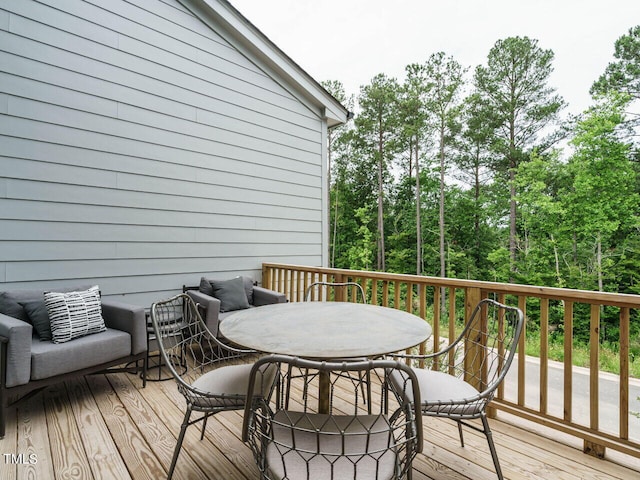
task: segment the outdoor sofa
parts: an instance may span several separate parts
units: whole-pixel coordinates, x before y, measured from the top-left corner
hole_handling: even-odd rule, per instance
[[[49,385],[126,364],[137,371],[139,364],[146,368],[144,361],[147,349],[145,312],[142,307],[128,305],[109,299],[101,299],[96,286],[81,286],[70,288],[53,288],[47,291],[49,305],[45,304],[45,290],[21,290],[0,292],[0,438],[5,437],[6,411],[8,407]],[[87,322],[79,321],[80,315],[62,312],[70,312],[79,304],[84,305]],[[55,312],[55,324],[48,315],[51,311]],[[122,371],[125,367],[108,371]],[[100,313],[105,322],[99,319]]]

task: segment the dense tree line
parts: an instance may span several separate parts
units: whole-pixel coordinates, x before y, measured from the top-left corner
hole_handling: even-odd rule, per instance
[[[497,41],[488,54],[486,63],[470,70],[443,52],[433,53],[425,62],[408,65],[402,82],[381,73],[355,95],[347,95],[339,81],[325,82],[325,87],[355,113],[354,121],[330,131],[330,260],[335,267],[629,293],[640,293],[640,214],[637,135],[639,116],[636,107],[640,100],[640,25],[631,29],[616,42],[614,60],[592,86],[592,106],[576,118],[564,116],[565,100],[548,84],[554,61],[553,51],[541,48],[536,39],[513,37]]]

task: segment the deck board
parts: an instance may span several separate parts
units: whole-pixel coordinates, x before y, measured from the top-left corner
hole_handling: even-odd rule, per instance
[[[139,377],[130,374],[96,375],[54,386],[9,410],[6,437],[0,440],[0,479],[19,480],[24,478],[131,479],[136,480],[164,478],[169,467],[184,411],[184,402],[173,381],[151,382],[143,389]],[[575,479],[591,480],[640,478],[640,464],[635,458],[627,462],[632,468],[616,463],[587,456],[575,447],[557,442],[517,425],[495,419],[490,421],[505,478],[512,480]],[[248,480],[259,478],[251,452],[241,441],[242,411],[223,413],[210,418],[204,440],[200,441],[199,425],[188,428],[174,479],[192,479]],[[465,447],[460,447],[456,425],[452,422],[424,418],[424,451],[414,462],[414,480],[495,480],[495,473],[484,435],[469,429],[464,430]],[[29,461],[29,454],[35,454],[37,462]],[[294,394],[301,397],[301,390],[294,388]]]

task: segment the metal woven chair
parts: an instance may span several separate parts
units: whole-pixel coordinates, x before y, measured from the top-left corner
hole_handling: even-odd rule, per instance
[[[311,301],[315,299],[327,299],[331,298],[336,301],[347,301],[349,297],[349,287],[351,287],[351,301],[362,303],[366,303],[365,299],[366,299],[363,287],[359,284],[355,282],[329,282],[319,281],[313,283],[306,288],[304,300],[307,301]],[[333,290],[333,295],[331,295],[331,290]]]
[[[486,415],[486,407],[493,398],[497,389],[505,377],[514,357],[524,323],[524,316],[520,309],[504,305],[491,299],[485,299],[478,303],[458,338],[441,351],[425,355],[394,355],[395,358],[410,359],[419,383],[421,395],[421,411],[424,416],[449,418],[457,422],[461,444],[464,448],[462,424],[482,433],[486,436],[498,479],[503,478],[499,461]],[[403,373],[395,373],[392,377],[393,381],[404,382]],[[467,420],[480,418],[482,422],[482,428],[467,422]],[[417,366],[424,365],[424,369]]]
[[[172,477],[184,438],[187,427],[202,420],[201,440],[204,436],[208,416],[224,411],[244,409],[247,390],[252,364],[242,363],[241,359],[255,352],[231,347],[220,342],[207,328],[199,314],[196,303],[187,294],[180,294],[169,299],[151,304],[151,320],[160,352],[164,362],[176,381],[179,392],[186,398],[186,410],[168,474],[168,480]],[[192,412],[202,413],[198,418],[191,420]],[[253,390],[260,395],[264,389],[260,386]],[[271,384],[263,386],[269,388]]]
[[[262,480],[342,480],[353,479],[382,480],[411,478],[412,459],[422,448],[422,430],[418,388],[414,372],[407,366],[392,360],[374,360],[362,362],[319,362],[279,355],[272,355],[258,360],[252,369],[248,396],[254,395],[254,385],[260,384],[267,365],[281,365],[274,383],[282,385],[288,382],[287,376],[300,370],[329,376],[330,386],[329,413],[318,413],[314,399],[306,397],[299,404],[296,397],[291,399],[292,408],[284,408],[285,400],[278,393],[278,389],[271,389],[272,395],[261,397],[246,406],[243,427],[243,439],[253,451]],[[371,401],[364,408],[359,381],[364,371],[374,381],[376,398],[375,409],[371,411]],[[387,380],[390,372],[401,372],[397,382],[392,383]],[[418,404],[408,401],[409,397],[418,399]],[[352,373],[347,378],[343,373]]]

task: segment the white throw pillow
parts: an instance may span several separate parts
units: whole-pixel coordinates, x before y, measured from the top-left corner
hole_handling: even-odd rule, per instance
[[[46,292],[44,296],[51,325],[52,339],[54,343],[63,343],[76,338],[94,333],[105,331],[106,327],[102,315],[100,295],[98,286],[94,286],[85,291],[77,291],[64,293],[54,292]]]

